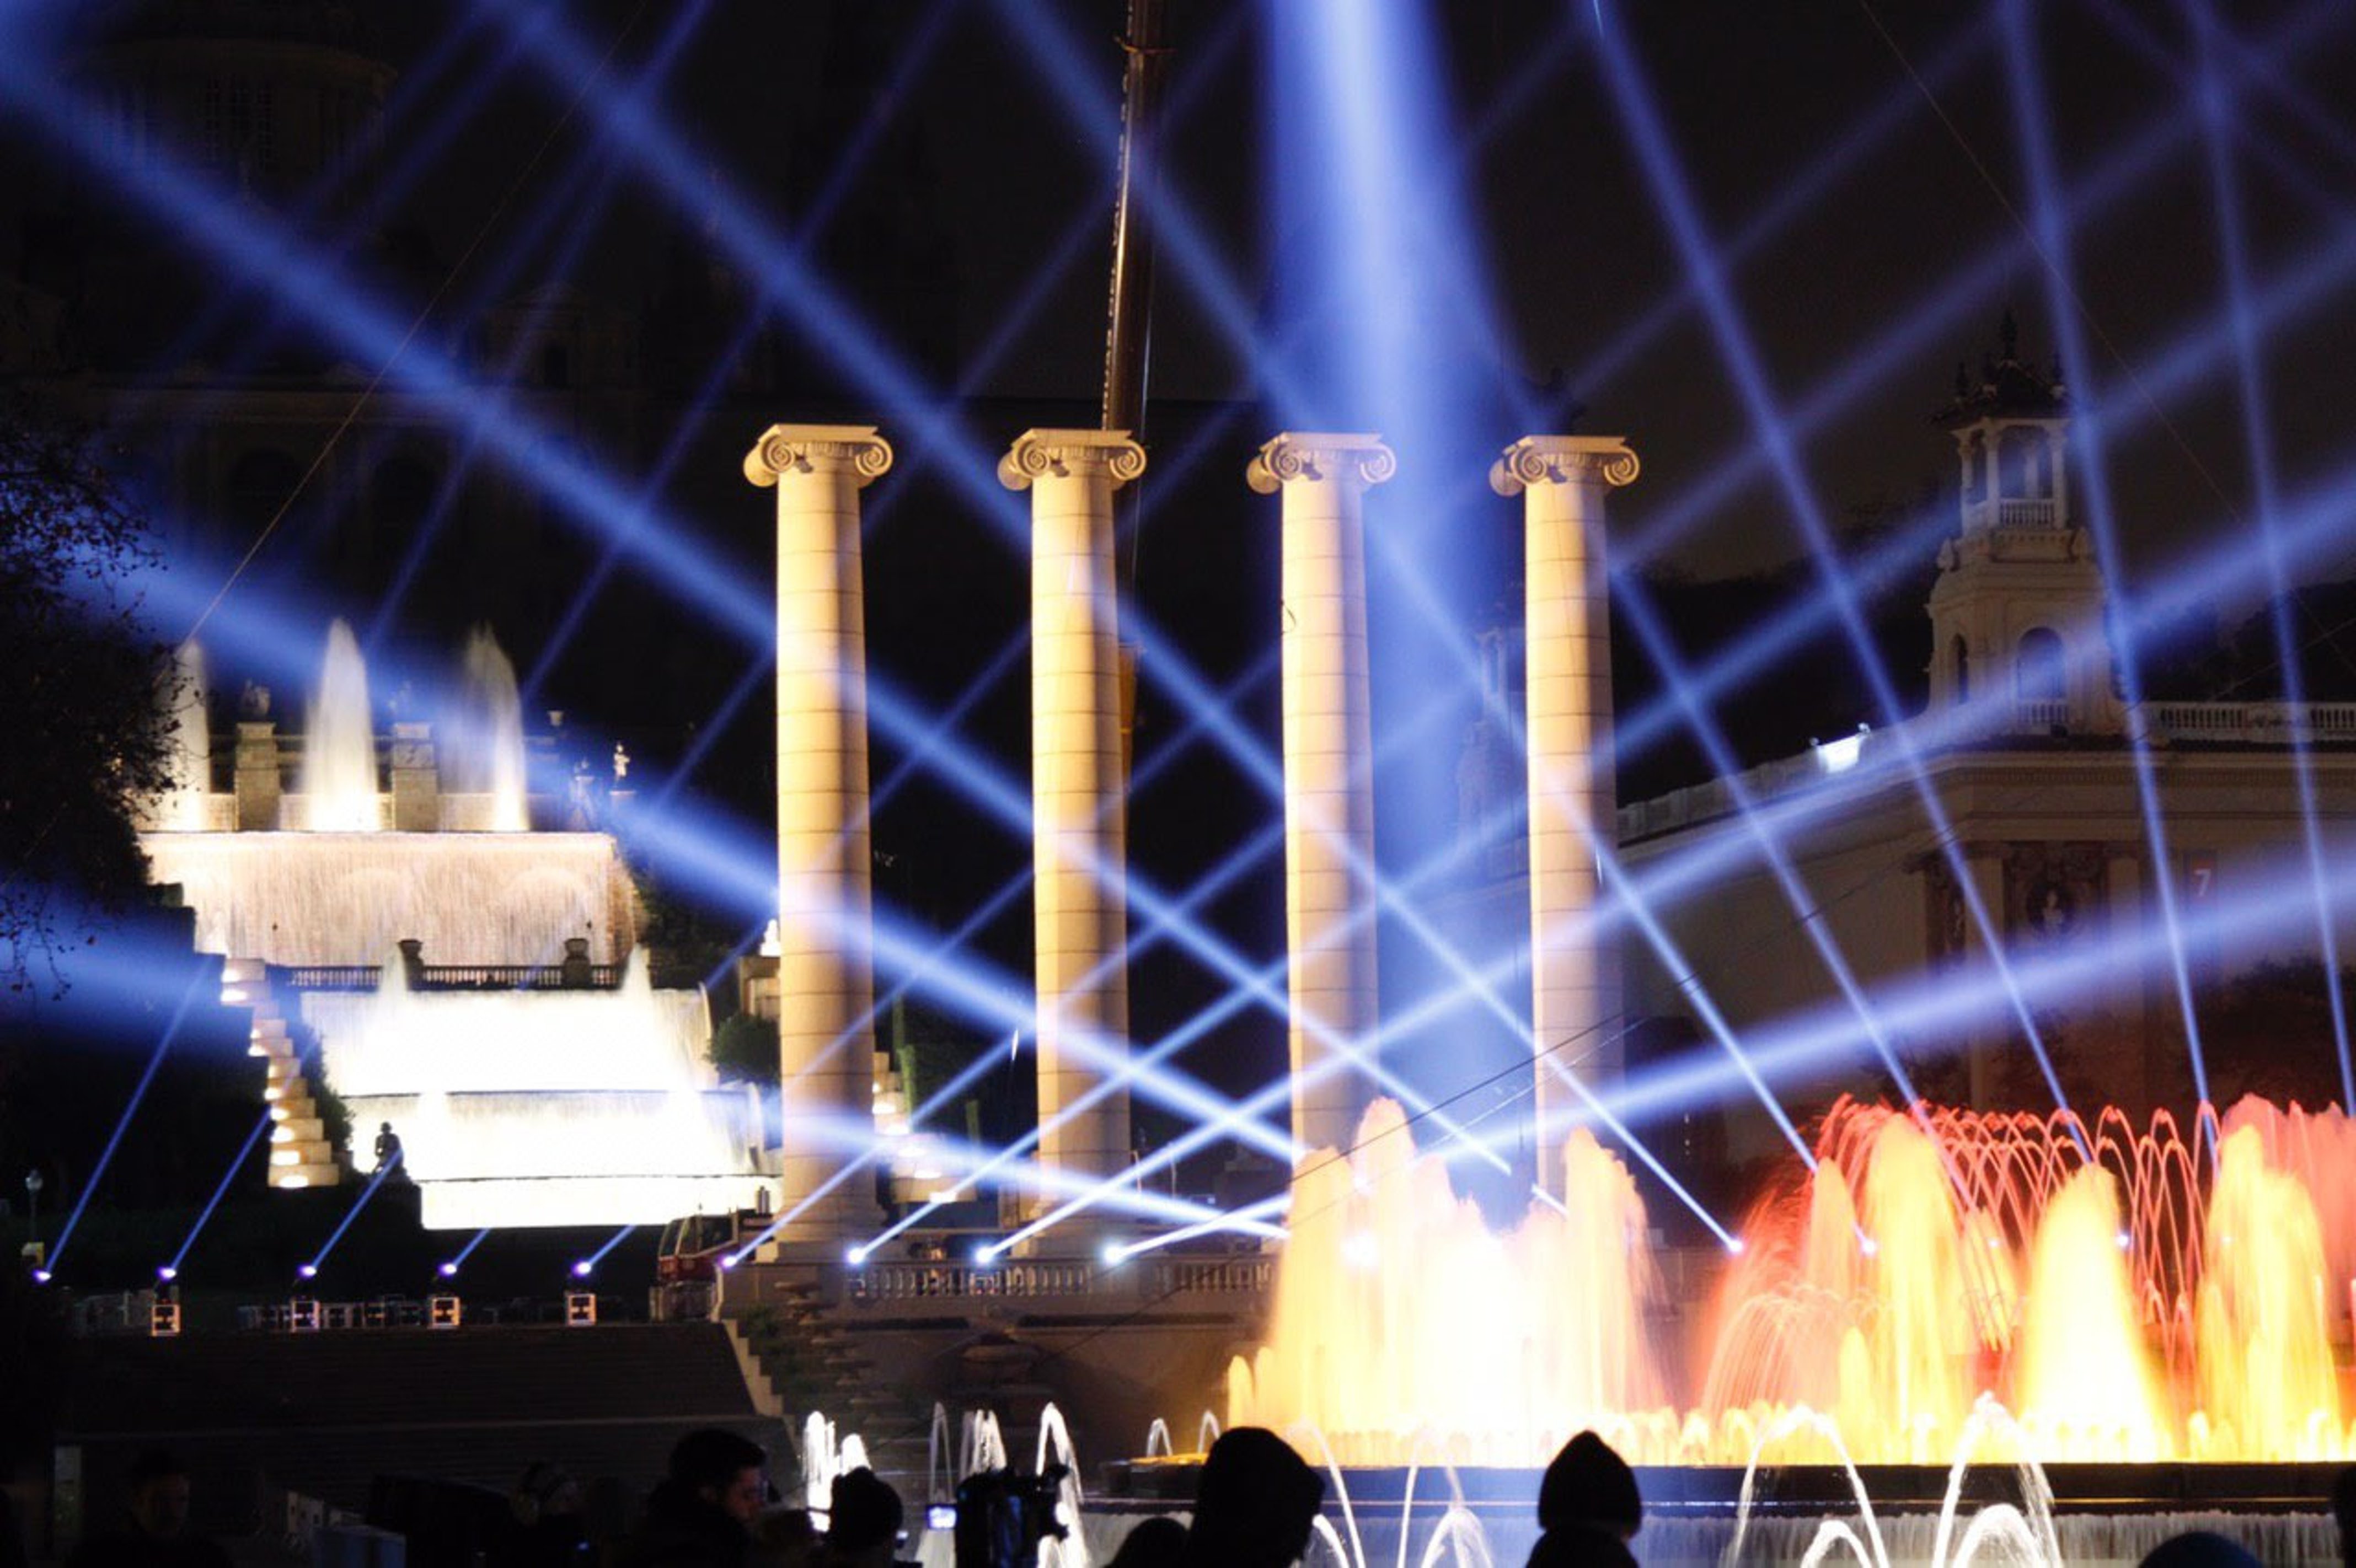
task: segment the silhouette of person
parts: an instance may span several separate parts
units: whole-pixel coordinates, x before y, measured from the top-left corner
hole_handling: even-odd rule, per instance
[[[381,1171],[399,1160],[402,1153],[401,1138],[393,1132],[390,1121],[381,1122],[373,1147],[375,1168]]]
[[[2196,1531],[2180,1533],[2160,1543],[2141,1560],[2142,1568],[2260,1568],[2260,1560],[2241,1545],[2222,1536],[2211,1532]]]
[[[509,1495],[510,1528],[504,1532],[492,1562],[503,1568],[568,1568],[590,1561],[583,1491],[569,1473],[553,1462],[542,1459],[529,1465]]]
[[[157,1448],[136,1456],[126,1477],[128,1494],[125,1519],[118,1529],[86,1539],[68,1560],[68,1568],[230,1568],[230,1558],[216,1541],[187,1531],[192,1492],[187,1473],[172,1454]]]
[[[751,1527],[769,1500],[765,1451],[745,1438],[722,1429],[702,1429],[686,1435],[672,1449],[665,1479],[651,1491],[639,1529],[621,1544],[616,1555],[621,1568],[744,1568],[752,1549]]]
[[[869,1468],[862,1467],[837,1475],[832,1482],[823,1561],[830,1568],[893,1568],[905,1518],[904,1505],[895,1489]]]
[[[1532,1568],[1566,1568],[1569,1565],[1633,1564],[1635,1560],[1627,1546],[1642,1525],[1642,1499],[1633,1469],[1592,1430],[1577,1434],[1558,1454],[1543,1476],[1537,1509],[1543,1535],[1527,1561]]]
[[[1123,1540],[1108,1568],[1175,1568],[1184,1561],[1187,1533],[1185,1527],[1173,1517],[1160,1514],[1140,1521]]]
[[[1277,1435],[1263,1428],[1239,1427],[1226,1432],[1213,1444],[1201,1470],[1193,1524],[1188,1531],[1183,1563],[1189,1568],[1287,1568],[1299,1561],[1307,1548],[1324,1494],[1324,1481]]]

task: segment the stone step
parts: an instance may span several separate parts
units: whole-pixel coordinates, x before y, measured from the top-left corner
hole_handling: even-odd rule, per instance
[[[335,1186],[340,1181],[340,1170],[331,1158],[308,1163],[281,1166],[273,1164],[270,1172],[270,1185],[280,1189]]]
[[[314,1113],[299,1116],[291,1115],[277,1122],[272,1132],[273,1146],[294,1144],[310,1144],[324,1147],[326,1144],[323,1120]],[[283,1099],[279,1104],[284,1107],[286,1103]]]

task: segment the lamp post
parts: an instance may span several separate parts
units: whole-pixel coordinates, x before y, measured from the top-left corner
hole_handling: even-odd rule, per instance
[[[36,1253],[36,1262],[39,1262],[38,1210],[38,1199],[45,1184],[41,1173],[36,1168],[27,1171],[23,1181],[28,1203],[28,1240],[31,1247]]]

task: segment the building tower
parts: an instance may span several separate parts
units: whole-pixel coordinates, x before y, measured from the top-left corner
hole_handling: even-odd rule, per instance
[[[2035,369],[2017,355],[2017,331],[2008,314],[2001,329],[2001,355],[1984,360],[1976,379],[1958,368],[1955,400],[1936,418],[1956,443],[1961,475],[1959,534],[1940,549],[1938,578],[1927,603],[1933,629],[1929,707],[1977,732],[2116,734],[2123,726],[2103,619],[2105,591],[2091,538],[2072,517],[2066,464],[2069,403],[2057,372]]]

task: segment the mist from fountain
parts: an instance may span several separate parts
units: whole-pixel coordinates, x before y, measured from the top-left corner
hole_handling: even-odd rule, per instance
[[[513,665],[487,626],[477,626],[469,635],[462,657],[461,701],[456,714],[444,723],[440,754],[444,787],[448,792],[487,797],[487,812],[466,826],[496,832],[521,832],[530,829],[526,758],[518,682]]]
[[[1923,1108],[1937,1145],[1913,1115],[1843,1101],[1824,1120],[1815,1173],[1794,1176],[1753,1211],[1690,1356],[1658,1342],[1646,1319],[1663,1289],[1641,1202],[1626,1169],[1582,1136],[1566,1152],[1566,1215],[1538,1208],[1502,1236],[1451,1194],[1442,1162],[1411,1150],[1398,1107],[1377,1103],[1347,1160],[1322,1151],[1302,1162],[1266,1342],[1229,1368],[1229,1423],[1322,1431],[1345,1465],[1399,1465],[1426,1449],[1454,1463],[1541,1466],[1573,1432],[1591,1426],[1636,1463],[1740,1464],[1772,1432],[1778,1462],[1946,1463],[1986,1397],[2019,1414],[1983,1445],[1994,1457],[2085,1460],[2330,1460],[2356,1453],[2340,1399],[2329,1334],[2350,1283],[2336,1261],[2351,1243],[2320,1217],[2346,1213],[2356,1149],[2343,1115],[2244,1103],[2223,1118],[2197,1117],[2190,1144],[2164,1113],[2139,1134],[2115,1110],[2100,1116],[2084,1147],[2059,1120]]]
[[[318,688],[308,709],[301,774],[305,808],[303,827],[314,832],[374,832],[381,827],[375,740],[365,665],[353,632],[341,617],[330,624]]]
[[[164,831],[202,832],[209,826],[210,747],[204,658],[200,645],[191,639],[181,644],[176,654],[177,688],[173,706],[172,784],[159,814]]]

